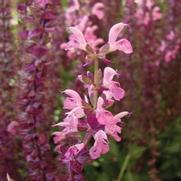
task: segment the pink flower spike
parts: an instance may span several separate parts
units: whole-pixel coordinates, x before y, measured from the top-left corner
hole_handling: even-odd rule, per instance
[[[92,9],[92,14],[97,16],[97,18],[101,20],[102,18],[103,20],[104,14],[104,10],[103,12],[104,6],[104,4],[99,2],[95,4]]]
[[[124,27],[128,25],[123,23],[119,23],[115,25],[110,29],[108,42],[109,46],[109,52],[112,52],[117,50],[122,51],[127,54],[129,54],[133,52],[133,50],[131,44],[127,39],[123,39],[117,40],[120,34],[124,28]]]
[[[77,49],[86,50],[87,43],[82,32],[76,27],[69,27],[68,30],[70,34],[71,32],[70,41],[68,43],[67,49]]]
[[[106,154],[109,150],[108,139],[106,134],[103,130],[99,130],[94,136],[95,142],[93,146],[93,147],[90,148],[89,153],[92,159],[96,159],[100,157],[102,154]]]

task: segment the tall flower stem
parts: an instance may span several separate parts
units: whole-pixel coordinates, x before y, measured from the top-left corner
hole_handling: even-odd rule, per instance
[[[94,61],[94,84],[95,88],[94,91],[93,104],[93,108],[96,109],[97,102],[98,96],[98,90],[97,92],[98,84],[98,71],[99,65],[98,58],[95,58]]]

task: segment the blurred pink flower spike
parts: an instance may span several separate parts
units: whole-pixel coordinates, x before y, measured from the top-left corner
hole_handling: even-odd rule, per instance
[[[120,100],[125,96],[125,92],[120,86],[119,82],[113,81],[114,76],[117,76],[118,74],[115,70],[110,67],[106,67],[104,70],[103,81],[103,86],[107,89],[109,89],[104,91],[103,92],[103,93],[106,97],[107,100],[112,99],[112,97],[116,100]]]
[[[83,34],[77,27],[70,27],[69,26],[68,31],[71,35],[70,36],[70,40],[65,47],[66,50],[79,49],[86,51],[86,49],[87,43]]]
[[[96,159],[100,157],[102,154],[106,154],[109,150],[108,139],[106,134],[103,130],[99,130],[94,136],[95,141],[93,147],[90,148],[89,153],[92,159]]]
[[[128,25],[123,23],[120,23],[113,25],[109,32],[108,45],[109,43],[109,52],[112,52],[118,50],[123,52],[127,54],[131,54],[133,51],[131,44],[127,39],[119,39],[118,41],[119,36],[123,30],[125,26],[126,26]]]

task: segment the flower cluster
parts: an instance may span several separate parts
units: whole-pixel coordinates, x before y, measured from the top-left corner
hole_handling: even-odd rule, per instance
[[[162,17],[162,16],[159,6],[157,6],[154,4],[154,0],[145,0],[147,1],[141,0],[135,0],[135,3],[136,1],[138,7],[137,8],[136,17],[138,18],[138,22],[145,25],[146,27],[150,22],[151,21],[156,21],[161,19]]]
[[[16,120],[16,113],[17,109],[15,107],[15,96],[16,78],[17,64],[15,58],[15,51],[12,31],[11,30],[11,0],[0,0],[0,158],[1,156],[0,165],[0,180],[6,180],[6,173],[8,172],[12,175],[18,179],[20,179],[20,174],[16,170],[20,167],[17,163],[18,159],[17,153],[18,149],[18,146],[15,135],[16,131],[16,127],[18,127],[18,124]]]
[[[73,26],[77,28],[79,31],[83,32],[85,40],[89,42],[89,46],[90,45],[95,48],[100,45],[104,42],[102,38],[98,38],[96,35],[96,31],[98,30],[98,25],[95,25],[94,21],[92,20],[102,20],[104,16],[104,4],[100,2],[95,3],[92,7],[89,6],[91,6],[89,1],[83,3],[78,0],[73,0],[71,5],[67,8],[65,12],[65,16],[66,26],[69,27]],[[60,46],[64,49],[68,49],[68,56],[72,59],[75,54],[78,55],[80,54],[80,51],[76,52],[75,53],[75,49],[70,49],[70,46],[66,43],[64,43]],[[69,38],[72,39],[73,42],[74,38],[75,37],[70,36]],[[84,46],[84,44],[80,45],[83,46]],[[81,50],[83,48],[82,46]]]
[[[52,39],[52,34],[56,31],[54,26],[57,16],[56,7],[60,4],[52,1],[27,1],[27,3],[19,3],[18,8],[21,21],[25,23],[21,26],[20,39],[20,44],[22,44],[19,50],[22,54],[20,61],[21,63],[21,68],[19,71],[19,89],[18,94],[19,116],[18,118],[20,126],[20,135],[22,142],[23,151],[28,167],[28,173],[27,179],[40,181],[45,180],[53,181],[59,178],[57,171],[56,161],[51,151],[50,138],[50,130],[53,118],[52,112],[54,111],[55,99],[52,99],[52,89],[56,86],[54,85],[56,77],[52,82],[49,77],[53,78],[56,75],[52,71],[52,66],[54,66],[54,61],[52,61],[52,56],[49,52],[53,49],[55,49]]]
[[[132,47],[130,42],[126,39],[120,39],[119,36],[126,25],[123,23],[118,23],[111,28],[109,32],[108,42],[99,49],[95,48],[85,37],[79,29],[75,27],[69,27],[68,29],[71,34],[66,49],[78,49],[86,52],[88,58],[91,59],[94,65],[94,74],[88,71],[86,75],[79,75],[78,79],[83,83],[86,90],[84,95],[81,95],[73,89],[67,89],[63,92],[66,96],[64,103],[64,109],[66,110],[65,117],[63,121],[54,126],[60,126],[61,130],[54,133],[54,140],[57,145],[56,150],[60,153],[62,162],[67,165],[69,172],[69,180],[73,180],[76,178],[81,178],[81,173],[83,166],[88,159],[92,159],[93,160],[98,158],[109,151],[109,142],[108,138],[109,136],[113,138],[117,141],[121,140],[120,136],[121,130],[121,119],[125,116],[129,114],[127,111],[121,112],[116,115],[114,115],[107,109],[112,106],[115,101],[120,101],[125,95],[125,91],[121,88],[120,83],[113,79],[119,76],[118,72],[110,67],[105,67],[103,71],[99,68],[99,63],[101,59],[105,59],[107,54],[119,50],[127,54],[133,53]],[[65,150],[64,140],[70,138],[71,135],[79,134],[76,144],[67,146]],[[92,146],[90,144],[93,137],[94,143]]]

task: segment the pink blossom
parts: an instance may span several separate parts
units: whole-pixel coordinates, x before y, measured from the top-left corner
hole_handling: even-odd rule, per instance
[[[111,99],[112,97],[116,100],[118,100],[122,99],[125,95],[125,91],[121,88],[119,83],[115,81],[113,81],[114,76],[119,74],[115,71],[115,70],[109,67],[107,67],[104,69],[103,82],[103,86],[107,89],[109,89],[102,92],[105,94],[105,95],[107,99]]]
[[[163,40],[162,39],[161,44],[159,48],[160,51],[163,52],[164,52],[167,46],[166,42]]]
[[[63,48],[67,50],[78,49],[80,49],[86,51],[87,42],[86,41],[82,32],[76,27],[69,27],[68,29],[69,33],[71,33],[70,37],[68,38],[70,39],[68,43],[64,44],[63,43]]]
[[[155,6],[152,12],[152,17],[154,21],[160,20],[162,16],[161,11],[160,13],[160,9],[157,5],[156,8]]]
[[[66,133],[58,131],[57,131],[53,133],[53,137],[54,135],[53,140],[55,144],[61,143],[61,141],[65,139],[66,135]]]
[[[85,31],[85,38],[89,45],[95,50],[97,46],[105,42],[104,41],[104,40],[100,38],[97,38],[96,34],[95,36],[95,31],[99,28],[97,26],[93,26],[91,27],[87,27]]]
[[[17,133],[17,129],[19,125],[20,124],[16,121],[13,121],[9,123],[7,127],[7,132],[12,133],[10,134],[15,135]]]
[[[165,37],[169,40],[173,40],[175,37],[175,33],[173,31],[169,31],[171,32]]]
[[[105,126],[105,132],[109,135],[113,137],[116,141],[120,141],[121,139],[119,135],[117,135],[121,133],[121,126],[120,128],[117,124],[121,122],[121,118],[127,115],[129,113],[127,112],[122,112],[118,114],[115,116],[113,116],[111,112],[108,111],[103,108],[104,102],[104,101],[100,96],[98,99],[96,113],[96,117],[99,123]]]
[[[122,51],[127,54],[129,54],[133,52],[133,50],[130,42],[126,39],[121,39],[117,40],[120,34],[126,25],[127,24],[122,23],[118,23],[118,24],[113,25],[109,32],[109,37],[108,41],[109,47],[109,52],[112,52],[117,50]]]
[[[92,9],[92,14],[97,16],[97,18],[101,20],[104,16],[104,10],[103,12],[104,6],[104,4],[99,2],[95,4]]]
[[[70,147],[66,152],[64,156],[63,162],[64,161],[65,163],[69,163],[70,161],[75,159],[75,158],[84,147],[85,146],[84,143],[79,143],[81,144],[77,144]]]
[[[102,154],[106,154],[109,150],[108,139],[106,134],[103,130],[99,130],[94,136],[94,141],[95,139],[94,145],[90,148],[89,153],[92,159],[96,159],[100,157]]]
[[[84,112],[82,105],[82,100],[79,94],[75,91],[70,89],[66,89],[64,92],[68,97],[67,96],[65,100],[64,101],[64,109],[67,109],[71,111],[66,113],[67,115],[71,115],[73,114],[79,118],[83,117],[85,115]]]
[[[57,126],[64,127],[64,129],[63,130],[58,132],[54,132],[54,142],[57,143],[58,143],[64,139],[65,139],[65,136],[70,133],[73,133],[78,132],[78,121],[79,121],[77,117],[73,115],[69,116],[67,116],[64,120],[64,121],[59,123],[53,126]]]

